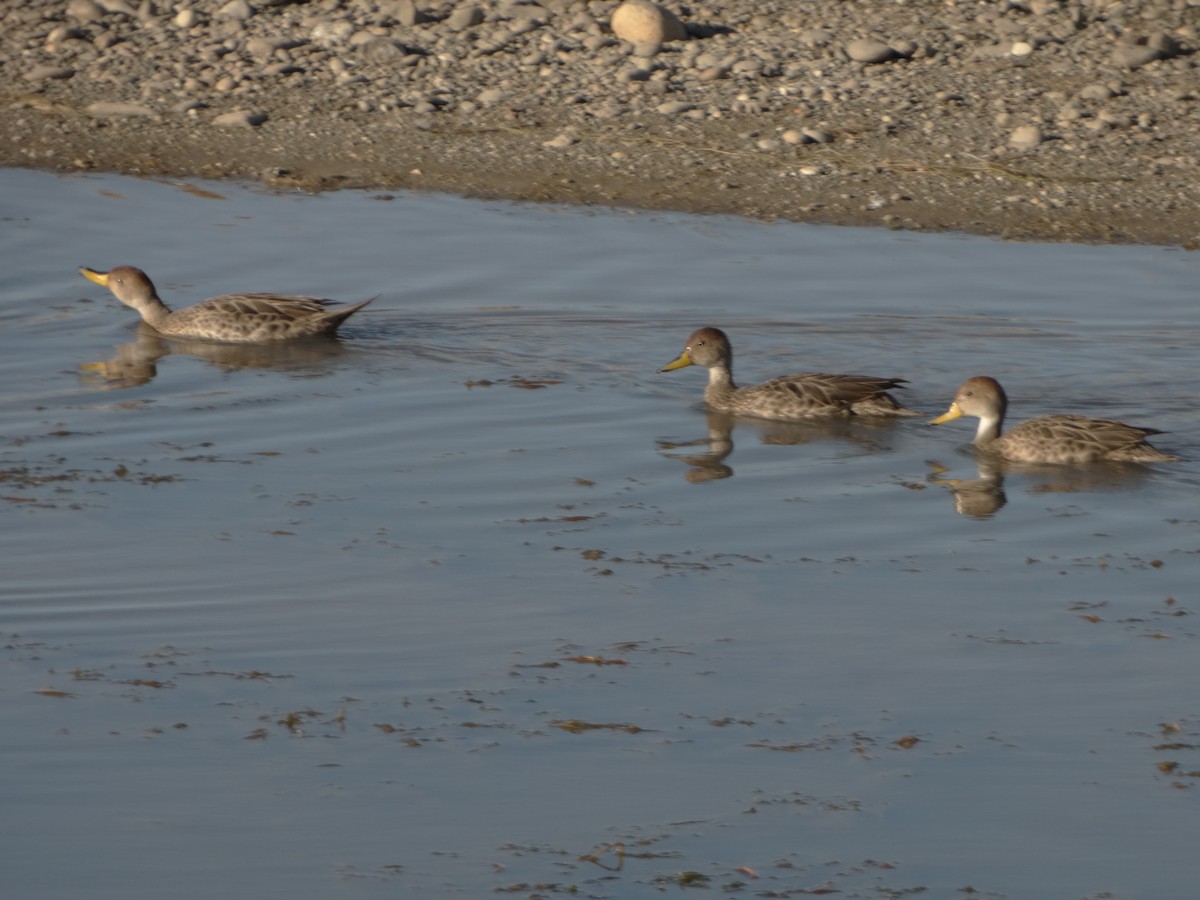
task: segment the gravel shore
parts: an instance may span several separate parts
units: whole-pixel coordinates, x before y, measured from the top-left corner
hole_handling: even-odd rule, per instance
[[[1200,245],[1200,0],[723,0],[664,4],[666,33],[613,31],[618,0],[416,0],[183,0],[175,4],[121,0],[29,0],[0,13],[0,165],[79,171],[98,170],[153,176],[238,177],[311,191],[347,187],[443,190],[473,196],[725,213],[798,221],[976,232],[1028,239]]]

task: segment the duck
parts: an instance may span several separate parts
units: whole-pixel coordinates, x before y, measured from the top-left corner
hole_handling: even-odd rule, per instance
[[[738,388],[733,379],[731,342],[721,329],[709,326],[698,329],[689,336],[680,355],[658,371],[667,372],[694,365],[707,367],[709,374],[704,396],[707,407],[716,412],[780,421],[795,421],[821,417],[876,416],[908,416],[922,414],[903,407],[887,392],[908,384],[905,379],[855,375],[839,375],[807,372],[781,376],[757,385]]]
[[[979,425],[972,444],[977,448],[1016,462],[1063,464],[1085,464],[1099,461],[1136,462],[1154,462],[1175,461],[1179,457],[1162,452],[1146,441],[1149,436],[1165,433],[1160,430],[1135,426],[1117,421],[1070,414],[1047,415],[1022,422],[1004,434],[1002,428],[1008,405],[1007,395],[998,381],[991,376],[975,376],[963,382],[948,410],[931,421],[929,425],[937,425],[965,416],[979,418]]]
[[[143,270],[122,264],[104,273],[82,266],[79,271],[87,279],[110,290],[118,300],[138,311],[144,323],[162,335],[224,342],[262,344],[334,334],[343,322],[370,303],[374,298],[351,305],[332,308],[333,300],[268,293],[236,293],[211,298],[174,312],[160,299],[153,283]]]

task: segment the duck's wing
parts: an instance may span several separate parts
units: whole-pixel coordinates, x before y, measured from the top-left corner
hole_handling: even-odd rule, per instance
[[[782,376],[766,383],[795,395],[802,404],[818,409],[835,409],[843,411],[861,412],[863,407],[893,412],[902,408],[887,392],[893,389],[902,387],[907,383],[904,379],[857,375],[833,374],[808,372]]]
[[[818,416],[864,414],[903,414],[907,412],[886,393],[889,389],[902,386],[904,382],[900,379],[853,375],[835,375],[808,372],[781,376],[761,384],[736,391],[734,395],[737,412],[775,419],[797,419]]]
[[[1161,430],[1130,425],[1119,421],[1068,414],[1057,414],[1029,420],[1015,427],[1001,438],[1005,455],[1036,461],[1061,462],[1084,462],[1103,459],[1130,461],[1161,461],[1175,458],[1156,449],[1145,440],[1152,435],[1163,434]]]
[[[262,293],[239,293],[215,297],[172,314],[165,329],[169,333],[219,340],[246,342],[263,342],[331,333],[347,318],[367,304],[370,300],[346,307],[339,306],[330,299]]]

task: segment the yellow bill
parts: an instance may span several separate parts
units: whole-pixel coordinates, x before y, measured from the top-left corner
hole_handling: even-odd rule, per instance
[[[685,349],[678,358],[662,367],[658,372],[666,372],[690,366],[694,364],[689,352]]]
[[[87,279],[101,286],[108,287],[109,273],[101,273],[86,267],[80,267],[79,272]]]
[[[963,412],[956,402],[951,404],[948,410],[940,416],[932,420],[929,424],[936,425],[951,421],[962,416]]]

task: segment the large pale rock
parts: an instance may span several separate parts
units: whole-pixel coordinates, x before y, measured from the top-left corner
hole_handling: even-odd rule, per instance
[[[1113,57],[1118,64],[1131,69],[1137,69],[1157,60],[1167,58],[1165,53],[1161,48],[1135,44],[1118,46],[1113,52]]]
[[[114,101],[97,101],[88,105],[84,110],[89,114],[95,117],[110,117],[119,118],[123,117],[136,118],[154,117],[155,113],[150,109],[140,104]]]
[[[1013,130],[1009,137],[1009,145],[1015,150],[1030,150],[1043,142],[1043,131],[1036,125],[1029,124],[1021,126]]]
[[[265,114],[252,112],[245,110],[236,110],[215,116],[212,123],[217,126],[228,127],[256,127],[262,125],[268,118]]]
[[[403,26],[410,27],[427,22],[428,18],[424,11],[418,8],[413,0],[396,0],[391,9],[391,15]]]
[[[866,64],[884,63],[897,55],[889,45],[873,39],[857,39],[849,42],[845,47],[846,54],[851,60]]]
[[[33,82],[38,82],[50,80],[65,80],[75,76],[75,69],[68,67],[59,67],[47,65],[38,65],[25,72],[23,77],[27,80]]]
[[[445,21],[446,27],[454,31],[460,31],[478,26],[485,21],[485,13],[480,7],[472,5],[465,5],[455,9]]]
[[[250,18],[254,15],[254,8],[245,0],[228,0],[230,1],[220,8],[217,13],[217,17],[231,19],[238,21],[244,21]]]
[[[82,22],[96,22],[104,16],[105,10],[93,0],[69,0],[65,11],[69,17]]]
[[[687,36],[686,28],[672,12],[648,0],[627,0],[612,13],[610,26],[614,34],[622,40],[637,44],[650,44],[686,40]]]

